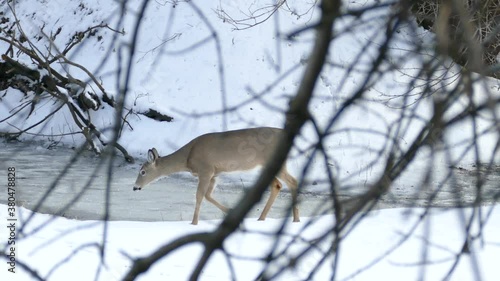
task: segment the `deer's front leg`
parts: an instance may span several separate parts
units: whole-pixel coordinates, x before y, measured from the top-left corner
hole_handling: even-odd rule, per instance
[[[204,197],[207,192],[208,187],[210,183],[211,176],[204,176],[200,175],[199,177],[199,181],[197,190],[196,195],[196,200],[195,209],[192,222],[193,225],[197,225],[198,223],[200,209],[202,201]]]
[[[228,208],[221,204],[212,197],[212,195],[215,185],[215,177],[216,176],[212,177],[210,181],[209,186],[205,195],[205,197],[207,200],[208,201],[214,205],[222,211],[227,214],[229,210]]]

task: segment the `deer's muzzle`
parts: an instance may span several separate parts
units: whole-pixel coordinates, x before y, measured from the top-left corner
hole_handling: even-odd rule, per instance
[[[134,191],[140,190],[143,188],[139,187],[135,187],[134,185],[133,190]]]

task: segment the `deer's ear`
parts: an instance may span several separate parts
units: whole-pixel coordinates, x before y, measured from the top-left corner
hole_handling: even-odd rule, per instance
[[[158,157],[158,153],[156,149],[155,148],[151,148],[153,149],[148,150],[148,161],[149,163],[153,163]]]

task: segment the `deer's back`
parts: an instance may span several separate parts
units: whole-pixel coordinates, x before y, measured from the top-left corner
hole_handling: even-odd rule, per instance
[[[205,169],[212,169],[215,174],[232,171],[247,170],[265,164],[273,154],[283,130],[278,128],[264,127],[206,134],[198,137],[190,143],[190,152],[187,161],[188,168],[193,172],[198,173]]]

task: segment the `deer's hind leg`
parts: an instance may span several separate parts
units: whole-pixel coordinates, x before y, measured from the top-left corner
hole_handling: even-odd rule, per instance
[[[280,172],[278,176],[278,178],[282,179],[287,185],[290,190],[292,197],[292,206],[293,222],[300,222],[299,212],[298,205],[298,185],[297,181],[293,176],[289,174],[286,168],[286,164],[285,164]]]
[[[269,198],[258,220],[261,221],[265,220],[266,217],[272,206],[282,187],[282,185],[277,178],[274,178],[271,184],[271,193]]]

